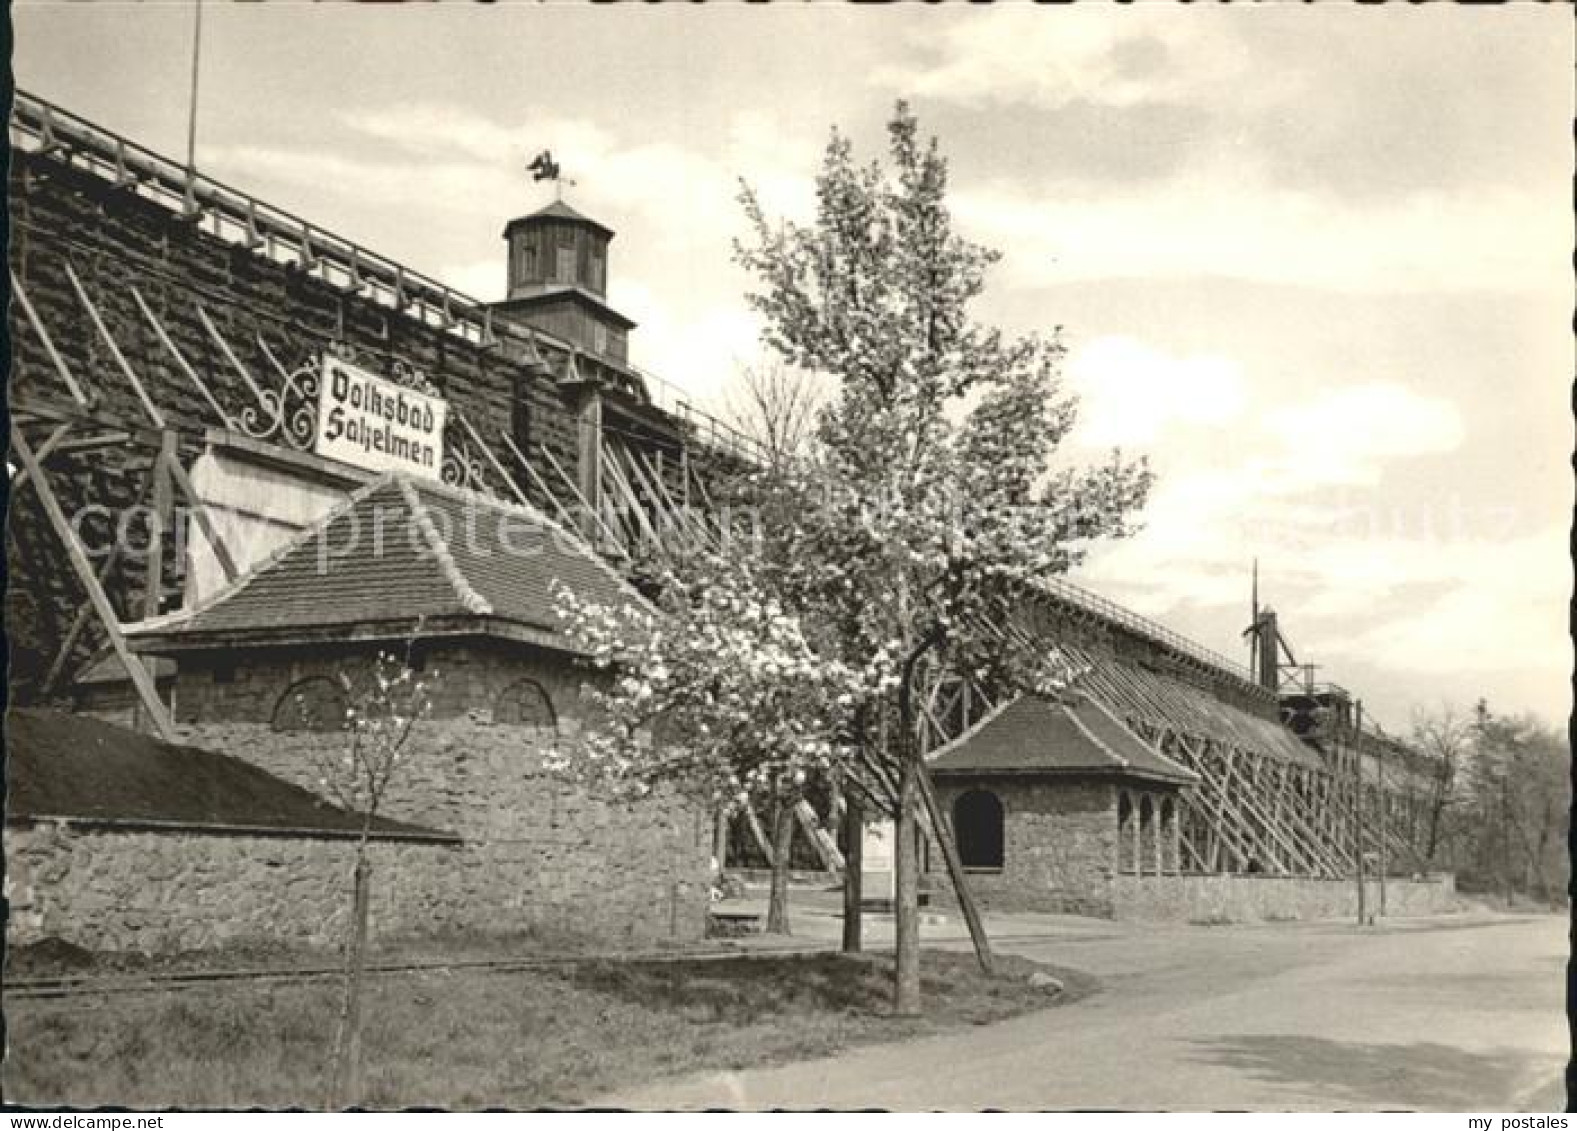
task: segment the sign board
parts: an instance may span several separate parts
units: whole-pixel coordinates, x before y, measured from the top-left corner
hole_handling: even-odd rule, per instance
[[[387,380],[329,354],[323,358],[315,451],[321,455],[375,471],[396,471],[436,480],[441,476],[447,401]]]

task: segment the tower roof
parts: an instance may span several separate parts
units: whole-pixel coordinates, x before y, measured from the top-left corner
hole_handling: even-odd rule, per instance
[[[505,238],[518,227],[525,225],[549,220],[576,223],[591,228],[610,240],[615,234],[613,230],[580,212],[560,199],[555,201],[536,211],[509,221],[504,231]]]

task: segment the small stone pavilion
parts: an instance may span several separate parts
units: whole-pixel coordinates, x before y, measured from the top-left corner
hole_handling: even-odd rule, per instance
[[[174,718],[184,742],[246,761],[308,790],[320,791],[322,753],[342,745],[347,696],[339,676],[367,677],[379,651],[409,651],[411,666],[430,674],[432,715],[419,724],[383,811],[390,819],[450,833],[456,842],[374,885],[374,931],[385,934],[562,929],[608,939],[684,939],[702,936],[707,914],[711,824],[705,805],[674,793],[621,803],[545,770],[542,759],[550,748],[573,739],[587,711],[580,689],[591,674],[554,614],[556,585],[604,605],[642,599],[576,536],[531,510],[432,481],[384,473],[234,582],[189,608],[127,627],[133,649],[174,661]],[[280,936],[311,935],[311,923],[277,923]]]
[[[1027,695],[1008,702],[931,756],[929,767],[943,811],[950,817],[961,858],[977,896],[987,907],[1107,916],[1114,914],[1112,876],[1175,874],[1179,868],[1178,791],[1196,782],[1196,775],[1162,755],[1098,702],[1075,692],[1053,699]]]

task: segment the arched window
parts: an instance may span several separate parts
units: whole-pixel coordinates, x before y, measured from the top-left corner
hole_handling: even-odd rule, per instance
[[[531,679],[522,679],[505,687],[498,695],[493,708],[493,723],[500,725],[528,727],[556,733],[557,727],[556,715],[550,697],[541,685]]]
[[[343,687],[328,677],[316,676],[301,680],[287,688],[276,703],[271,720],[272,730],[282,733],[307,732],[330,732],[344,729],[347,724],[348,703]]]
[[[953,822],[961,862],[966,868],[1001,869],[1004,859],[1004,811],[1000,800],[992,793],[982,790],[970,790],[957,797],[953,807]]]
[[[1179,870],[1179,835],[1175,804],[1171,797],[1167,797],[1160,803],[1160,826],[1158,832],[1160,843],[1159,855],[1161,870],[1168,872],[1173,872]]]
[[[1135,870],[1134,834],[1133,825],[1134,815],[1131,797],[1126,791],[1121,791],[1119,795],[1118,820],[1117,868],[1120,873]]]
[[[1141,796],[1139,812],[1140,818],[1136,870],[1141,873],[1157,871],[1158,840],[1156,836],[1155,807],[1151,796],[1146,793]]]

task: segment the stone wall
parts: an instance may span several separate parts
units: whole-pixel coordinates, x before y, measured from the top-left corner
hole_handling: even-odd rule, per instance
[[[1200,875],[1179,873],[1176,807],[1165,793],[1150,793],[1154,816],[1149,827],[1141,824],[1142,789],[1085,781],[980,777],[971,780],[937,779],[938,799],[950,820],[956,798],[970,789],[988,789],[1002,802],[1004,831],[1003,862],[1001,869],[970,869],[971,891],[984,907],[997,910],[1069,913],[1128,920],[1221,923],[1353,917],[1357,914],[1354,882],[1238,874]],[[1418,880],[1387,881],[1387,913],[1392,916],[1439,914],[1455,907],[1454,880],[1449,874]],[[938,856],[931,860],[931,888],[943,901],[954,898]],[[1372,911],[1380,906],[1377,880],[1367,886],[1367,907]],[[1129,805],[1125,826],[1119,805],[1126,793]]]
[[[1003,867],[999,870],[972,870],[970,877],[974,896],[987,908],[1045,911],[1104,916],[1111,914],[1106,881],[1117,855],[1118,838],[1116,789],[1107,782],[992,780],[957,782],[938,779],[935,786],[943,812],[951,815],[956,798],[971,788],[989,789],[1001,800],[1004,812]],[[933,890],[951,894],[939,858],[932,854]]]
[[[459,847],[389,843],[378,847],[381,870],[373,930],[385,936],[445,930],[493,932],[546,927],[592,934],[613,943],[702,937],[708,904],[711,822],[704,806],[673,794],[632,803],[614,801],[544,772],[541,759],[551,744],[574,741],[582,715],[579,672],[562,659],[513,647],[433,644],[422,662],[434,685],[432,717],[418,726],[381,815],[459,835]],[[203,834],[7,830],[8,853],[15,843],[38,880],[30,914],[76,932],[81,944],[194,945],[253,936],[310,943],[337,936],[323,921],[345,891],[346,847],[336,840]],[[277,708],[291,705],[301,681],[365,671],[366,644],[360,650],[232,653],[223,660],[184,657],[175,690],[181,741],[245,760],[321,794],[325,760],[343,756],[344,740],[338,733],[307,730],[280,734],[271,724]],[[520,690],[528,679],[541,693],[522,714]]]
[[[432,714],[414,734],[404,769],[385,800],[384,816],[459,834],[466,844],[453,859],[453,883],[462,889],[467,925],[573,927],[607,937],[699,937],[705,930],[712,828],[704,806],[670,795],[633,804],[611,800],[543,771],[542,757],[555,744],[576,742],[584,711],[579,687],[585,675],[564,658],[498,643],[424,645],[422,668],[432,687]],[[340,749],[336,735],[318,732],[278,733],[270,721],[304,679],[331,679],[339,670],[365,671],[365,644],[359,654],[258,652],[236,658],[235,670],[223,673],[184,658],[177,687],[178,725],[190,743],[245,759],[305,788],[322,790],[322,758]],[[518,707],[521,687],[531,688],[538,712],[522,722]]]
[[[1116,919],[1213,923],[1349,918],[1356,917],[1357,893],[1355,881],[1222,874],[1218,875],[1135,876],[1115,875],[1109,879],[1111,913]],[[1386,883],[1386,915],[1396,917],[1438,914],[1456,909],[1454,877],[1449,874],[1436,874],[1421,880],[1390,879]],[[1366,886],[1366,907],[1371,913],[1379,908],[1379,883],[1371,880]]]
[[[157,953],[209,948],[229,943],[270,943],[330,947],[343,942],[349,914],[353,844],[348,838],[238,835],[219,832],[124,830],[50,822],[8,823],[5,830],[6,894],[11,906],[6,941],[15,947],[53,936],[90,949]],[[463,904],[464,887],[452,881],[461,849],[430,843],[380,841],[372,847],[374,878],[369,920],[375,938],[421,933],[434,926],[474,927]]]

